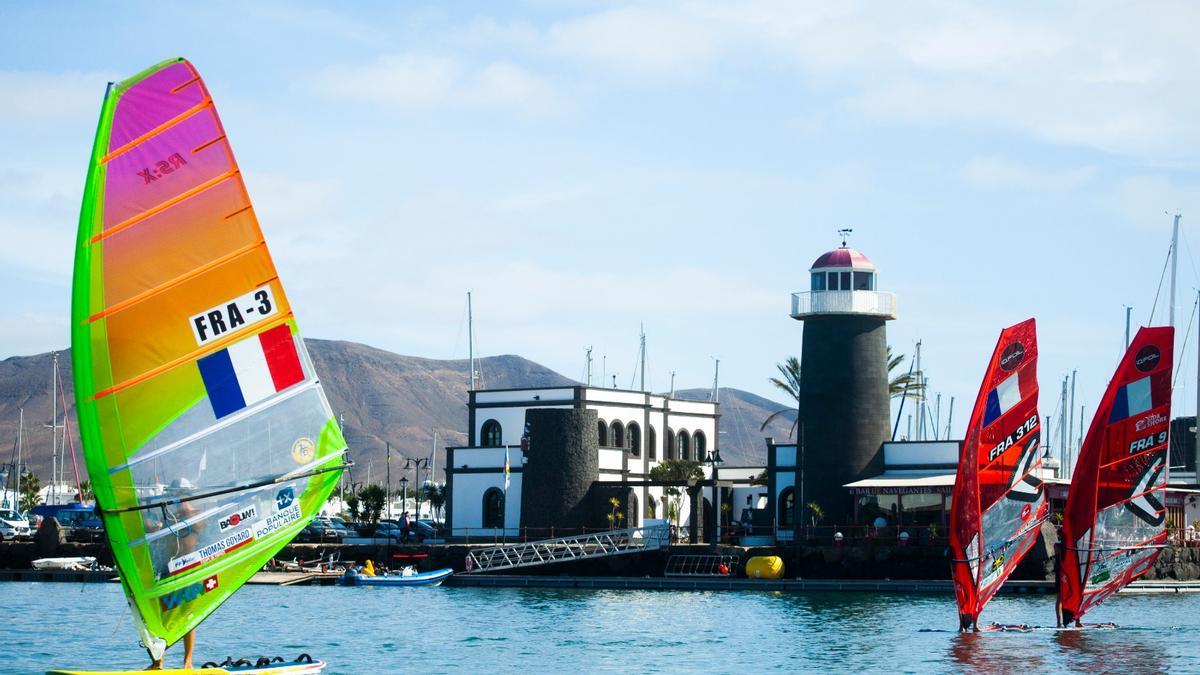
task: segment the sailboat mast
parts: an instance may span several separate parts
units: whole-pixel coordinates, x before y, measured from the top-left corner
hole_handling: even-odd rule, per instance
[[[1177,273],[1178,245],[1179,225],[1181,214],[1177,213],[1174,217],[1172,241],[1171,244],[1171,265],[1170,288],[1169,313],[1169,326],[1174,327],[1175,321],[1176,287]]]
[[[58,460],[57,407],[57,383],[58,353],[54,352],[52,358],[52,372],[50,393],[52,405],[51,425],[52,441],[52,464],[51,487],[52,503],[58,504],[57,487]]]
[[[712,395],[712,401],[715,403],[719,402],[718,395],[719,397],[719,366],[720,360],[714,358],[715,363],[714,376]]]
[[[473,349],[474,344],[473,333],[472,291],[467,291],[468,313],[468,334],[469,366],[470,373],[469,382],[469,390],[474,392],[475,388],[476,376],[475,363]]]
[[[592,370],[593,360],[592,355],[593,347],[589,346],[586,350],[586,384],[590,387],[592,383]]]
[[[640,327],[640,391],[646,391],[645,384],[646,341],[646,336],[644,330],[644,323]]]
[[[1197,349],[1197,370],[1196,421],[1195,426],[1196,432],[1196,448],[1200,448],[1200,328],[1198,328]],[[1169,468],[1171,463],[1168,456],[1167,467],[1167,481],[1169,481]],[[1197,292],[1197,302],[1200,303],[1200,289]]]
[[[924,433],[924,409],[925,399],[923,387],[918,387],[917,396],[917,440],[921,441],[925,440]],[[921,350],[922,344],[920,340],[916,343],[915,350],[915,356],[916,372],[919,379],[923,385],[921,363]]]
[[[21,472],[23,445],[23,406],[19,411],[18,443],[17,448],[17,459],[14,468],[16,475],[16,491],[15,500],[16,504],[15,509],[19,514],[21,511]]]

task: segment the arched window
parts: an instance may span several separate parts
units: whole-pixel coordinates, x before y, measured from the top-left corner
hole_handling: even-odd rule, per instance
[[[502,429],[500,424],[494,419],[489,419],[482,424],[481,437],[481,447],[500,447],[502,444]]]
[[[656,503],[652,495],[648,500],[646,510],[645,517],[652,519],[656,518]]]
[[[692,459],[690,451],[690,437],[686,430],[680,430],[677,435],[676,440],[678,455],[680,459],[687,461]]]
[[[639,501],[636,492],[630,488],[627,501],[626,521],[624,527],[639,527]]]
[[[624,425],[619,421],[615,421],[611,423],[610,432],[610,440],[612,447],[623,448],[625,447],[625,440]]]
[[[636,422],[632,422],[628,425],[626,438],[628,447],[632,456],[637,457],[641,457],[641,432],[640,427]]]
[[[672,460],[676,459],[676,440],[675,433],[668,427],[665,438],[666,446],[665,455],[667,460]]]
[[[608,427],[604,420],[598,420],[597,426],[598,434],[598,444],[600,447],[604,447],[608,445]]]
[[[656,431],[653,425],[650,425],[648,431],[647,454],[649,460],[657,460],[657,447]]]
[[[794,524],[795,491],[793,487],[787,487],[779,494],[779,511],[777,521],[779,528],[792,528]]]
[[[505,497],[503,491],[495,487],[491,487],[483,494],[483,527],[488,528],[504,528],[504,523]]]
[[[694,453],[697,461],[705,462],[707,458],[706,437],[702,431],[695,431],[692,436]]]

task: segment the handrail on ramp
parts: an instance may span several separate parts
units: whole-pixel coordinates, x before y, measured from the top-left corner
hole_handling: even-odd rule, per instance
[[[661,549],[669,545],[669,526],[667,522],[655,520],[642,527],[630,528],[491,547],[470,552],[467,557],[468,570],[470,574],[541,565],[573,560],[592,559]]]

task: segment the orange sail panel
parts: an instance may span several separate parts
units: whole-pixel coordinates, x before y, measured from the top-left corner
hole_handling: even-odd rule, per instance
[[[1036,322],[1031,319],[1003,330],[988,367],[970,419],[961,451],[951,506],[950,533],[953,578],[962,629],[969,627],[1035,542],[1047,508],[1041,477],[1040,429],[1038,405]]]
[[[1063,557],[1060,565],[1059,594],[1065,621],[1077,620],[1087,611],[1152,568],[1166,541],[1165,504],[1174,328],[1168,327],[1141,328],[1121,361],[1093,419],[1075,467],[1062,529]]]

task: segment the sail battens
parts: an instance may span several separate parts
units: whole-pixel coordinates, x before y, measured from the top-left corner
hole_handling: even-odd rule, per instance
[[[213,145],[226,139],[226,135],[222,134],[213,139],[206,142],[192,149],[190,153],[194,154],[198,153],[207,148]]]
[[[136,215],[110,227],[104,229],[93,236],[90,243],[95,244],[123,231],[160,213],[173,206],[203,193],[207,190],[219,184],[236,176],[241,172],[236,166],[231,169],[169,199],[141,212]]]
[[[115,304],[102,311],[88,317],[87,321],[90,323],[107,317],[158,295],[220,266],[265,246],[265,240],[259,240],[258,242],[246,245],[185,273]]]
[[[268,407],[311,390],[319,385],[319,380],[315,379],[296,385],[260,402],[222,419],[217,423],[191,435],[162,447],[134,455],[127,463],[112,467],[108,473],[113,474],[127,470],[143,462],[157,458],[194,443],[222,430],[232,426]]]
[[[101,163],[105,164],[152,138],[188,119],[199,112],[214,107],[211,98],[206,100],[188,109],[171,119],[144,133],[107,154],[101,159]]]
[[[288,312],[277,317],[238,331],[194,350],[163,364],[95,393],[92,398],[98,400],[134,386],[149,379],[224,348],[251,333],[257,332],[284,324],[293,318],[292,312]]]
[[[176,94],[188,87],[200,82],[200,78],[201,77],[197,76],[175,87],[170,90],[172,94]]]

